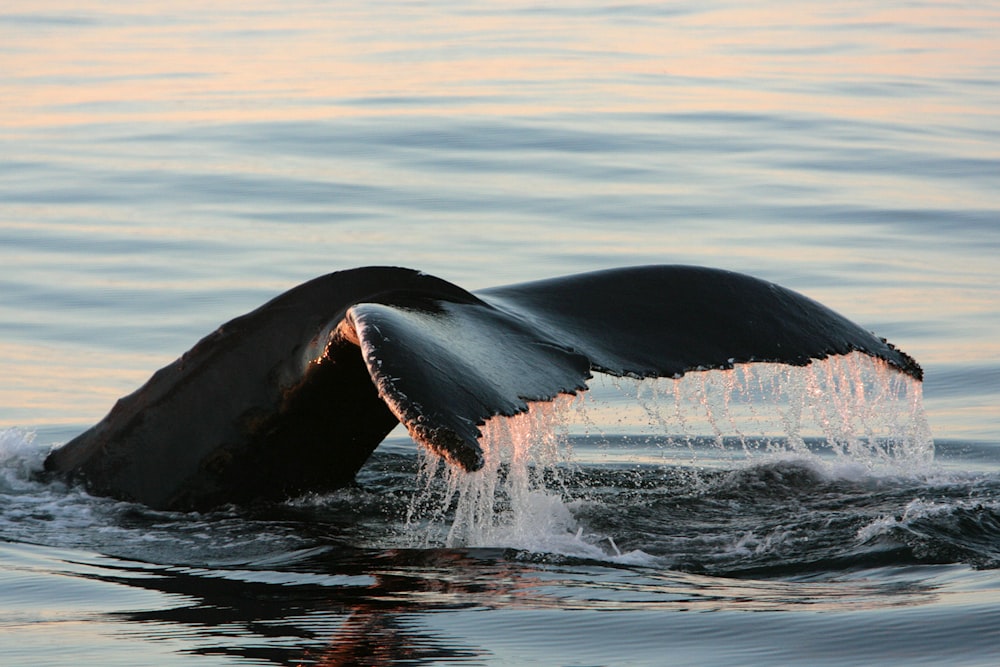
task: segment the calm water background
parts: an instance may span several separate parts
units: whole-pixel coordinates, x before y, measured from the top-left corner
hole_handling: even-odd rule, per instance
[[[31,483],[26,472],[46,450],[102,417],[111,404],[218,324],[313,276],[368,263],[413,266],[471,289],[605,267],[649,263],[693,263],[747,272],[807,293],[892,341],[921,361],[926,371],[925,404],[941,464],[966,496],[1000,508],[994,489],[1000,469],[1000,11],[995,3],[876,2],[650,3],[529,2],[209,3],[13,2],[0,8],[0,430],[5,480],[0,499],[0,664],[293,664],[308,660],[339,664],[372,652],[414,664],[660,664],[667,654],[678,664],[996,664],[1000,651],[1000,580],[994,568],[1000,530],[981,526],[979,556],[930,559],[738,578],[680,568],[507,557],[505,552],[378,548],[351,558],[343,549],[372,546],[330,517],[326,523],[283,517],[160,518]],[[904,516],[934,485],[927,481],[903,487],[881,511]],[[604,531],[627,541],[633,529],[624,522]],[[401,489],[413,471],[384,472]],[[271,547],[238,537],[259,530]],[[661,542],[633,544],[646,553]]]

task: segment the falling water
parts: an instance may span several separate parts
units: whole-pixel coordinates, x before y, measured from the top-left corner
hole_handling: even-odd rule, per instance
[[[745,364],[728,371],[690,374],[681,379],[617,380],[616,390],[635,401],[647,417],[647,425],[674,441],[710,437],[722,449],[728,439],[739,442],[743,456],[752,457],[762,452],[773,455],[812,455],[817,447],[806,442],[818,440],[842,460],[865,466],[870,472],[898,472],[903,468],[924,468],[933,460],[933,442],[923,408],[921,383],[888,367],[883,361],[858,353],[830,358],[802,367],[773,364]]]
[[[569,464],[571,456],[568,434],[568,414],[578,397],[564,395],[551,402],[531,404],[526,412],[508,418],[492,419],[483,426],[480,441],[485,463],[482,469],[474,473],[467,473],[449,465],[432,452],[421,450],[421,463],[418,475],[420,490],[411,505],[407,523],[413,527],[419,517],[425,517],[423,541],[427,543],[442,542],[448,546],[466,545],[489,546],[535,546],[547,537],[569,532],[573,526],[572,516],[561,498],[561,467]],[[444,537],[437,533],[449,511],[454,513]]]
[[[632,432],[647,430],[653,443],[684,444],[691,450],[691,465],[698,463],[695,443],[711,442],[718,451],[735,452],[734,459],[757,461],[764,457],[817,457],[820,449],[839,466],[861,467],[867,474],[890,475],[924,470],[933,460],[933,444],[923,409],[920,383],[863,354],[824,359],[805,367],[764,364],[742,365],[731,370],[693,373],[679,379],[612,379],[610,384],[620,396],[608,401],[586,395],[560,397],[553,402],[532,404],[527,412],[512,417],[491,419],[483,426],[480,441],[486,465],[471,475],[448,465],[433,453],[422,450],[417,489],[409,508],[406,527],[422,546],[499,546],[565,553],[589,552],[604,537],[584,535],[573,519],[572,502],[562,482],[565,471],[572,468],[571,436],[581,428],[589,435],[608,433],[622,423]],[[618,552],[613,542],[601,546],[601,555]]]

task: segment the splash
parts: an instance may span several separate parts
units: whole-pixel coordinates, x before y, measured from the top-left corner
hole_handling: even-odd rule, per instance
[[[406,523],[412,528],[421,523],[424,543],[442,543],[447,546],[524,546],[572,530],[572,516],[557,492],[561,484],[560,466],[571,460],[571,453],[566,429],[568,409],[576,397],[561,396],[552,402],[530,404],[528,411],[512,417],[489,420],[482,428],[480,441],[485,463],[481,470],[470,474],[450,465],[431,451],[421,448],[418,478],[419,491],[410,507]],[[435,534],[435,527],[443,525],[446,513],[453,513],[453,518],[445,535]],[[427,521],[418,522],[422,515]]]
[[[624,423],[629,431],[652,434],[673,444],[682,443],[693,449],[696,441],[712,440],[720,451],[736,442],[744,457],[803,455],[812,457],[819,449],[833,454],[840,463],[858,465],[870,472],[898,473],[905,470],[924,470],[933,462],[933,441],[923,408],[921,383],[888,367],[884,362],[859,353],[828,358],[803,367],[761,363],[740,365],[731,370],[689,374],[679,379],[630,380],[617,378],[610,380],[615,392],[628,402],[617,402],[618,423]]]
[[[0,493],[19,492],[36,488],[38,484],[32,481],[32,474],[42,469],[44,457],[48,454],[49,447],[37,444],[34,433],[15,428],[0,430]]]
[[[447,464],[441,457],[421,447],[418,481],[419,490],[411,502],[405,526],[414,546],[495,547],[632,564],[652,564],[656,559],[638,550],[622,552],[610,536],[586,533],[573,516],[575,502],[569,499],[564,475],[573,469],[569,430],[573,411],[581,397],[564,395],[552,402],[530,404],[527,412],[512,417],[489,420],[483,427],[480,442],[486,464],[480,471],[469,473]]]
[[[624,558],[611,537],[586,534],[573,517],[575,499],[566,491],[565,474],[573,469],[571,439],[581,425],[586,434],[646,430],[658,443],[687,444],[695,461],[695,443],[713,442],[718,451],[734,451],[750,462],[776,458],[811,458],[844,469],[859,469],[864,474],[898,474],[926,469],[933,460],[933,443],[923,410],[921,384],[865,355],[853,354],[798,367],[773,364],[748,364],[730,370],[693,373],[678,379],[612,379],[611,384],[624,399],[602,402],[587,395],[564,396],[550,403],[534,403],[526,413],[488,421],[482,428],[483,469],[470,474],[446,464],[441,458],[421,447],[418,486],[407,513],[407,529],[420,545],[503,547],[576,555]]]

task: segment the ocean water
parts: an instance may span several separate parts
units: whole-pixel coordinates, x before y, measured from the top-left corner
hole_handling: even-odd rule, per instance
[[[0,665],[82,665],[994,665],[1000,662],[1000,25],[996,3],[868,2],[554,2],[202,3],[10,2],[0,8]],[[750,273],[805,293],[892,341],[924,365],[923,387],[897,383],[854,357],[796,370],[740,369],[644,383],[597,378],[588,395],[487,426],[486,442],[498,456],[488,475],[455,476],[396,430],[348,490],[259,507],[190,514],[157,512],[33,478],[47,452],[102,418],[112,404],[221,323],[318,274],[369,264],[409,265],[472,289],[602,268],[651,263],[701,264]],[[863,376],[865,394],[842,387]]]

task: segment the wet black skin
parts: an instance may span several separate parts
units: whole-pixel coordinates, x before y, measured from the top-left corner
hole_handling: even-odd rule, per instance
[[[254,311],[224,324],[115,405],[103,420],[49,455],[44,466],[48,474],[84,484],[91,493],[139,502],[160,509],[205,509],[222,504],[280,500],[310,491],[328,491],[348,485],[377,446],[401,420],[417,441],[469,471],[482,465],[478,428],[490,417],[520,413],[529,403],[584,390],[592,371],[633,377],[678,377],[693,370],[724,369],[740,363],[773,362],[797,365],[858,350],[920,381],[923,371],[908,355],[826,307],[794,291],[745,275],[698,266],[643,266],[601,271],[472,292],[408,268],[370,267],[327,274],[287,291]]]

